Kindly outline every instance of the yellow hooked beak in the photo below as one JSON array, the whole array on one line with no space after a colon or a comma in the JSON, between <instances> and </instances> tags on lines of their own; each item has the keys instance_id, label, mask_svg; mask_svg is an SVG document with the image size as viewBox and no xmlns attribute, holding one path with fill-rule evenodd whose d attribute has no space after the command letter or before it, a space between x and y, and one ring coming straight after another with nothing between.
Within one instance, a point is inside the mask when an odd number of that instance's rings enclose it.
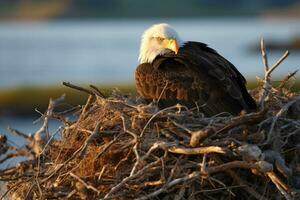
<instances>
[{"instance_id":1,"label":"yellow hooked beak","mask_svg":"<svg viewBox=\"0 0 300 200\"><path fill-rule=\"evenodd\" d=\"M177 39L165 39L166 44L166 48L167 48L175 52L175 54L177 54L179 49L179 45L177 41L175 40Z\"/></svg>"}]
</instances>

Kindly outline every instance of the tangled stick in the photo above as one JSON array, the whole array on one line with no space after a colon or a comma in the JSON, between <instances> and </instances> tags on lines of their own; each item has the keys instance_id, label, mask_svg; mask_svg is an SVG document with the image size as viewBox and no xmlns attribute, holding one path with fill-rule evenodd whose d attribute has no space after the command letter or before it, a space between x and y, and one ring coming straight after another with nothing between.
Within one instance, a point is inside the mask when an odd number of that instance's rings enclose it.
<instances>
[{"instance_id":1,"label":"tangled stick","mask_svg":"<svg viewBox=\"0 0 300 200\"><path fill-rule=\"evenodd\" d=\"M267 56L266 50L263 38L261 40L261 49L264 66L265 67L264 70L265 71L264 82L263 88L258 102L259 102L259 105L262 110L264 109L264 103L269 94L270 89L272 88L271 77L272 72L288 57L289 53L287 50L282 57L270 68L269 68Z\"/></svg>"}]
</instances>

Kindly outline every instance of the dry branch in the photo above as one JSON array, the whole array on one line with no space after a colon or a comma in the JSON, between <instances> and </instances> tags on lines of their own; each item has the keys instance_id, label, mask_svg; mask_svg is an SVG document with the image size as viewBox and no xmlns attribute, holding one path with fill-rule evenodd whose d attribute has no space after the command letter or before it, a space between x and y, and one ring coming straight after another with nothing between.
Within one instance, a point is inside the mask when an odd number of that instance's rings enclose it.
<instances>
[{"instance_id":1,"label":"dry branch","mask_svg":"<svg viewBox=\"0 0 300 200\"><path fill-rule=\"evenodd\" d=\"M94 191L98 194L100 194L100 191L94 187L90 185L89 186L86 182L76 175L74 173L70 172L70 176L71 176L76 179L81 183L88 189L90 189Z\"/></svg>"},{"instance_id":2,"label":"dry branch","mask_svg":"<svg viewBox=\"0 0 300 200\"><path fill-rule=\"evenodd\" d=\"M288 81L296 75L299 70L298 69L293 72L288 74L285 78L280 81L281 82L279 86L278 85L277 89L281 89L285 86Z\"/></svg>"},{"instance_id":3,"label":"dry branch","mask_svg":"<svg viewBox=\"0 0 300 200\"><path fill-rule=\"evenodd\" d=\"M83 92L84 92L90 95L95 95L94 92L91 91L91 90L78 86L75 85L68 82L62 82L63 85L70 88Z\"/></svg>"},{"instance_id":4,"label":"dry branch","mask_svg":"<svg viewBox=\"0 0 300 200\"><path fill-rule=\"evenodd\" d=\"M258 103L259 101L259 107L260 105L261 109L264 109L264 103L268 96L272 87L271 79L271 75L274 70L288 57L289 53L287 50L280 59L270 68L269 69L266 51L266 50L263 38L262 40L261 38L261 49L263 61L265 67L264 70L265 72L264 83L260 97Z\"/></svg>"},{"instance_id":5,"label":"dry branch","mask_svg":"<svg viewBox=\"0 0 300 200\"><path fill-rule=\"evenodd\" d=\"M194 148L184 148L173 146L168 149L168 150L173 153L179 154L192 155L202 154L217 153L225 154L226 153L226 149L221 147L215 146L202 147Z\"/></svg>"}]
</instances>

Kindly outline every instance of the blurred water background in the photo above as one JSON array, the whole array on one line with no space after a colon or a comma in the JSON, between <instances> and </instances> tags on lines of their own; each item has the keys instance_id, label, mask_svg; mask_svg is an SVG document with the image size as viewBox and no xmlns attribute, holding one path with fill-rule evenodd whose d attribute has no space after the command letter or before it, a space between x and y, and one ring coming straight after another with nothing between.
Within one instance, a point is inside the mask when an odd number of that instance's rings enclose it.
<instances>
[{"instance_id":1,"label":"blurred water background","mask_svg":"<svg viewBox=\"0 0 300 200\"><path fill-rule=\"evenodd\" d=\"M273 40L286 41L290 38L300 33L300 20L293 19L276 21L253 18L242 19L238 18L212 19L193 18L189 19L123 20L74 21L62 20L64 21L25 23L0 23L0 87L9 87L31 85L41 85L58 84L63 81L81 82L90 83L96 82L101 83L133 83L134 70L137 65L140 37L143 31L152 24L164 22L172 24L184 40L200 41L208 44L233 63L247 78L252 79L257 75L261 76L263 71L261 59L259 51L251 51L255 45L259 46L260 38L264 37L266 41ZM294 51L276 72L277 76L296 69L299 65L300 51ZM270 52L269 57L272 64L285 50Z\"/></svg>"}]
</instances>

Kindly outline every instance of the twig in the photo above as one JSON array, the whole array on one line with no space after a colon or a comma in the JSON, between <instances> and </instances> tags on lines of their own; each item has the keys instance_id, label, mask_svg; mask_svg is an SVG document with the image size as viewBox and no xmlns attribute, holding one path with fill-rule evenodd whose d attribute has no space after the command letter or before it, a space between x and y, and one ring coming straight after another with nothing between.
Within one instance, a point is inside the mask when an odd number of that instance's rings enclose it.
<instances>
[{"instance_id":1,"label":"twig","mask_svg":"<svg viewBox=\"0 0 300 200\"><path fill-rule=\"evenodd\" d=\"M43 154L45 151L47 147L55 136L56 134L60 132L60 131L64 128L60 126L52 135L47 142L40 153L39 156Z\"/></svg>"},{"instance_id":2,"label":"twig","mask_svg":"<svg viewBox=\"0 0 300 200\"><path fill-rule=\"evenodd\" d=\"M85 142L82 147L80 152L79 155L80 158L84 158L83 157L86 153L87 148L88 146L93 140L98 133L99 135L99 130L100 122L97 122L93 132L92 133L85 141Z\"/></svg>"},{"instance_id":3,"label":"twig","mask_svg":"<svg viewBox=\"0 0 300 200\"><path fill-rule=\"evenodd\" d=\"M122 123L124 132L127 133L133 137L134 143L138 141L139 137L136 135L138 134L136 134L132 131L130 131L126 126L126 125L125 121L126 123L125 116L124 114L121 114L120 118L122 119Z\"/></svg>"},{"instance_id":4,"label":"twig","mask_svg":"<svg viewBox=\"0 0 300 200\"><path fill-rule=\"evenodd\" d=\"M144 127L142 131L141 132L140 137L143 137L143 135L146 129L152 120L160 114L168 110L171 110L177 108L177 109L183 106L180 105L179 104L169 107L163 109L159 111L153 115L151 117L147 122Z\"/></svg>"},{"instance_id":5,"label":"twig","mask_svg":"<svg viewBox=\"0 0 300 200\"><path fill-rule=\"evenodd\" d=\"M90 109L90 106L92 103L94 99L94 96L93 95L89 95L88 99L87 99L86 103L82 109L81 113L77 121L79 122L80 121L84 119L86 115L86 112L87 114L89 107Z\"/></svg>"},{"instance_id":6,"label":"twig","mask_svg":"<svg viewBox=\"0 0 300 200\"><path fill-rule=\"evenodd\" d=\"M82 107L79 105L76 106L71 108L67 110L60 112L53 112L51 117L60 121L64 124L64 125L69 126L74 123L69 120L68 119L65 115L78 111Z\"/></svg>"},{"instance_id":7,"label":"twig","mask_svg":"<svg viewBox=\"0 0 300 200\"><path fill-rule=\"evenodd\" d=\"M151 193L141 197L140 197L135 200L145 200L150 199L157 196L162 193L167 191L167 189L174 186L179 184L183 182L189 181L199 177L200 176L200 172L196 171L181 178L178 178L173 180L165 185L159 189Z\"/></svg>"},{"instance_id":8,"label":"twig","mask_svg":"<svg viewBox=\"0 0 300 200\"><path fill-rule=\"evenodd\" d=\"M209 174L213 174L218 172L223 171L234 168L254 169L260 170L261 168L259 167L261 166L256 163L252 163L244 161L233 161L226 163L216 166L212 167L208 167L206 168L206 172Z\"/></svg>"},{"instance_id":9,"label":"twig","mask_svg":"<svg viewBox=\"0 0 300 200\"><path fill-rule=\"evenodd\" d=\"M86 183L86 182L76 175L74 173L70 172L69 174L71 174L69 175L76 179L81 183L88 189L90 189L94 191L99 195L101 193L98 189L93 186Z\"/></svg>"},{"instance_id":10,"label":"twig","mask_svg":"<svg viewBox=\"0 0 300 200\"><path fill-rule=\"evenodd\" d=\"M109 199L113 194L119 190L129 181L144 174L147 170L153 167L159 163L160 161L160 159L157 160L147 165L136 173L123 179L122 181L113 187L111 189L104 197L102 200Z\"/></svg>"},{"instance_id":11,"label":"twig","mask_svg":"<svg viewBox=\"0 0 300 200\"><path fill-rule=\"evenodd\" d=\"M298 101L300 101L300 95L298 96L294 99L285 104L276 114L273 118L272 123L269 130L266 141L262 144L260 145L265 145L269 143L272 138L273 138L275 133L274 134L274 130L273 132L276 123L279 117L286 113L290 106L297 102Z\"/></svg>"},{"instance_id":12,"label":"twig","mask_svg":"<svg viewBox=\"0 0 300 200\"><path fill-rule=\"evenodd\" d=\"M135 173L139 164L141 160L137 149L138 145L138 142L136 142L133 148L133 151L136 157L136 161L133 166L132 171L131 169L130 176L131 176Z\"/></svg>"},{"instance_id":13,"label":"twig","mask_svg":"<svg viewBox=\"0 0 300 200\"><path fill-rule=\"evenodd\" d=\"M137 156L136 154L137 160L134 165L130 174L131 177L135 172L137 169L138 164L142 161L148 158L154 150L159 149L159 148L165 150L165 155L163 156L167 156L166 155L167 150L166 152L168 146L172 145L173 144L169 144L164 142L155 142L149 149L145 155L141 157L137 154ZM135 151L135 147L134 146L133 151ZM136 150L137 152L137 149Z\"/></svg>"},{"instance_id":14,"label":"twig","mask_svg":"<svg viewBox=\"0 0 300 200\"><path fill-rule=\"evenodd\" d=\"M269 69L268 60L267 56L266 49L265 45L264 40L265 39L261 38L261 43L260 47L261 45L261 50L262 58L265 69L265 71L268 71Z\"/></svg>"},{"instance_id":15,"label":"twig","mask_svg":"<svg viewBox=\"0 0 300 200\"><path fill-rule=\"evenodd\" d=\"M63 164L56 165L54 169L50 172L48 177L44 179L43 179L41 183L45 183L47 181L51 178L58 172L68 163L72 160L76 158L79 153L81 152L84 147L86 147L87 141L90 138L88 137L79 149L77 149L66 161L65 160Z\"/></svg>"},{"instance_id":16,"label":"twig","mask_svg":"<svg viewBox=\"0 0 300 200\"><path fill-rule=\"evenodd\" d=\"M133 139L132 143L134 144L133 149L133 151L136 157L136 161L130 173L130 176L132 176L135 172L139 163L140 163L140 157L137 149L139 144L139 137L133 132L127 129L125 121L125 117L123 114L120 116L122 120L122 123L124 132L130 134L133 138Z\"/></svg>"},{"instance_id":17,"label":"twig","mask_svg":"<svg viewBox=\"0 0 300 200\"><path fill-rule=\"evenodd\" d=\"M277 89L282 89L289 80L296 75L296 74L299 70L298 69L293 72L288 74L284 79L279 82L281 82L279 86L278 85Z\"/></svg>"},{"instance_id":18,"label":"twig","mask_svg":"<svg viewBox=\"0 0 300 200\"><path fill-rule=\"evenodd\" d=\"M98 181L100 181L103 175L105 170L106 170L106 166L107 165L103 166L100 172L98 177Z\"/></svg>"},{"instance_id":19,"label":"twig","mask_svg":"<svg viewBox=\"0 0 300 200\"><path fill-rule=\"evenodd\" d=\"M16 183L16 184L12 186L3 194L2 195L0 198L0 200L3 200L7 194L17 187L21 185L26 181L22 180ZM30 180L25 180L28 181L29 181L33 178L28 179Z\"/></svg>"},{"instance_id":20,"label":"twig","mask_svg":"<svg viewBox=\"0 0 300 200\"><path fill-rule=\"evenodd\" d=\"M271 68L269 68L268 63L266 51L263 38L262 40L261 38L261 49L263 61L265 68L265 72L264 83L261 94L259 100L259 105L263 111L264 107L264 104L265 100L269 95L270 89L272 88L272 84L270 78L273 71L286 59L289 54L289 53L287 50L284 54Z\"/></svg>"},{"instance_id":21,"label":"twig","mask_svg":"<svg viewBox=\"0 0 300 200\"><path fill-rule=\"evenodd\" d=\"M98 154L97 153L96 159L100 157L108 148L112 146L112 144L114 144L120 136L122 134L117 135L113 140L112 140L104 146Z\"/></svg>"},{"instance_id":22,"label":"twig","mask_svg":"<svg viewBox=\"0 0 300 200\"><path fill-rule=\"evenodd\" d=\"M169 83L168 82L167 80L166 83L158 98L156 102L158 104L162 97L164 92L165 92L166 89Z\"/></svg>"},{"instance_id":23,"label":"twig","mask_svg":"<svg viewBox=\"0 0 300 200\"><path fill-rule=\"evenodd\" d=\"M243 125L255 123L259 121L261 121L264 116L266 112L266 110L262 110L262 111L254 113L251 113L244 115L233 118L229 124L224 124L226 125L218 129L215 133L215 134L219 134L220 133L228 130L238 126L241 125Z\"/></svg>"},{"instance_id":24,"label":"twig","mask_svg":"<svg viewBox=\"0 0 300 200\"><path fill-rule=\"evenodd\" d=\"M18 157L23 156L28 156L29 153L27 151L23 150L19 150L15 153L11 153L6 155L0 159L0 164L1 164L8 160L9 159Z\"/></svg>"},{"instance_id":25,"label":"twig","mask_svg":"<svg viewBox=\"0 0 300 200\"><path fill-rule=\"evenodd\" d=\"M66 115L70 113L74 112L80 109L81 107L81 105L76 105L78 106L75 106L67 110L60 112L56 112L56 114L61 115Z\"/></svg>"},{"instance_id":26,"label":"twig","mask_svg":"<svg viewBox=\"0 0 300 200\"><path fill-rule=\"evenodd\" d=\"M96 86L92 85L89 86L95 91L94 93L98 96L105 99L106 98L107 98Z\"/></svg>"},{"instance_id":27,"label":"twig","mask_svg":"<svg viewBox=\"0 0 300 200\"><path fill-rule=\"evenodd\" d=\"M67 195L66 199L70 199L73 195L77 193L77 190L75 189L73 190Z\"/></svg>"},{"instance_id":28,"label":"twig","mask_svg":"<svg viewBox=\"0 0 300 200\"><path fill-rule=\"evenodd\" d=\"M290 189L278 178L274 172L268 172L266 173L267 175L275 185L280 192L285 198L286 199L288 200L292 200L293 198L291 197L289 193L290 193Z\"/></svg>"},{"instance_id":29,"label":"twig","mask_svg":"<svg viewBox=\"0 0 300 200\"><path fill-rule=\"evenodd\" d=\"M30 138L29 137L28 135L24 133L19 131L16 129L9 127L6 129L13 134L17 135L18 136L22 137L26 139Z\"/></svg>"},{"instance_id":30,"label":"twig","mask_svg":"<svg viewBox=\"0 0 300 200\"><path fill-rule=\"evenodd\" d=\"M241 177L232 170L231 169L227 169L226 171L225 169L226 173L228 173L239 185L243 185L245 187L243 187L248 194L254 197L258 200L267 200L264 196L260 194L246 183Z\"/></svg>"},{"instance_id":31,"label":"twig","mask_svg":"<svg viewBox=\"0 0 300 200\"><path fill-rule=\"evenodd\" d=\"M204 154L215 153L219 153L223 154L226 153L226 149L221 147L215 146L202 147L194 148L182 148L174 146L172 146L167 150L173 153L182 154L191 155Z\"/></svg>"},{"instance_id":32,"label":"twig","mask_svg":"<svg viewBox=\"0 0 300 200\"><path fill-rule=\"evenodd\" d=\"M65 99L65 94L62 95L62 96L56 99L51 99L50 97L48 108L44 117L44 121L43 124L39 130L35 132L34 137L35 142L36 140L37 145L42 145L41 142L44 142L45 138L45 137L41 134L46 133L47 139L49 139L48 130L48 126L49 120L52 114L55 107ZM34 152L38 154L39 154L41 149L37 150L39 148L35 149L39 152Z\"/></svg>"},{"instance_id":33,"label":"twig","mask_svg":"<svg viewBox=\"0 0 300 200\"><path fill-rule=\"evenodd\" d=\"M80 91L84 92L91 95L95 95L94 92L91 91L91 90L78 86L75 85L68 82L62 82L63 85L70 88Z\"/></svg>"},{"instance_id":34,"label":"twig","mask_svg":"<svg viewBox=\"0 0 300 200\"><path fill-rule=\"evenodd\" d=\"M270 78L271 73L289 56L289 53L290 55L289 51L286 51L282 56L271 68L268 72Z\"/></svg>"}]
</instances>

